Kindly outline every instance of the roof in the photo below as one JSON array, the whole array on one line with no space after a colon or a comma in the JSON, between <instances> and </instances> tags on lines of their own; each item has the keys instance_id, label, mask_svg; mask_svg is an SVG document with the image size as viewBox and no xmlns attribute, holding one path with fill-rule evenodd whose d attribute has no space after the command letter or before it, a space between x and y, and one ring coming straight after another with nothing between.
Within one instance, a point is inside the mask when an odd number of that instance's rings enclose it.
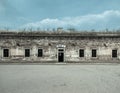
<instances>
[{"instance_id":1,"label":"roof","mask_svg":"<svg viewBox=\"0 0 120 93\"><path fill-rule=\"evenodd\" d=\"M26 31L27 32L14 32L10 31L12 32L0 32L0 37L119 37L120 39L120 32L35 32L37 31L33 32L35 31L30 32Z\"/></svg>"}]
</instances>

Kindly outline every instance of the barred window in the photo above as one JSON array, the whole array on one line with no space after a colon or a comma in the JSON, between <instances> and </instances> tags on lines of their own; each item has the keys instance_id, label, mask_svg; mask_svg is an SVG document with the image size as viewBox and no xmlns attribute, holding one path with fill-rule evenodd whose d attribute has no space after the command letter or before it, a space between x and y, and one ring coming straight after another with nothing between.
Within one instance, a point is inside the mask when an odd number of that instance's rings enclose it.
<instances>
[{"instance_id":1,"label":"barred window","mask_svg":"<svg viewBox=\"0 0 120 93\"><path fill-rule=\"evenodd\" d=\"M115 49L116 50L112 50L112 57L115 58L117 57L117 50Z\"/></svg>"},{"instance_id":2,"label":"barred window","mask_svg":"<svg viewBox=\"0 0 120 93\"><path fill-rule=\"evenodd\" d=\"M38 49L38 57L42 57L43 55L43 49Z\"/></svg>"},{"instance_id":3,"label":"barred window","mask_svg":"<svg viewBox=\"0 0 120 93\"><path fill-rule=\"evenodd\" d=\"M25 57L30 57L30 49L25 49Z\"/></svg>"},{"instance_id":4,"label":"barred window","mask_svg":"<svg viewBox=\"0 0 120 93\"><path fill-rule=\"evenodd\" d=\"M79 57L84 57L84 49L80 49L79 52Z\"/></svg>"},{"instance_id":5,"label":"barred window","mask_svg":"<svg viewBox=\"0 0 120 93\"><path fill-rule=\"evenodd\" d=\"M92 57L96 57L97 55L97 50L96 49L92 49Z\"/></svg>"},{"instance_id":6,"label":"barred window","mask_svg":"<svg viewBox=\"0 0 120 93\"><path fill-rule=\"evenodd\" d=\"M3 57L9 57L9 49L3 49Z\"/></svg>"}]
</instances>

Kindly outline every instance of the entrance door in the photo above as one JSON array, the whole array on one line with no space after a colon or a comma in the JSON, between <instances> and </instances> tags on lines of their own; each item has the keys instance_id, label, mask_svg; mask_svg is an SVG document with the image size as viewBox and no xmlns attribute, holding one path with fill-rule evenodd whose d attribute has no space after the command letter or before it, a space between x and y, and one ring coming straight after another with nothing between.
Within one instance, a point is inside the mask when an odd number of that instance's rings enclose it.
<instances>
[{"instance_id":1,"label":"entrance door","mask_svg":"<svg viewBox=\"0 0 120 93\"><path fill-rule=\"evenodd\" d=\"M58 52L58 62L64 62L64 50L63 49L59 49Z\"/></svg>"},{"instance_id":2,"label":"entrance door","mask_svg":"<svg viewBox=\"0 0 120 93\"><path fill-rule=\"evenodd\" d=\"M58 57L58 61L61 62L65 61L64 60L64 53L59 53Z\"/></svg>"}]
</instances>

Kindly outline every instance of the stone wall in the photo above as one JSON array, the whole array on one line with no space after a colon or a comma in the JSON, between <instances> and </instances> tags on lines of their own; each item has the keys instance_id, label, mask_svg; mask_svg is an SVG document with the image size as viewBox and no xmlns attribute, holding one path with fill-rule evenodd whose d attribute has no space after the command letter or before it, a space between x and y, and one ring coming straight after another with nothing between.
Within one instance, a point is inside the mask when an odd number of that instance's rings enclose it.
<instances>
[{"instance_id":1,"label":"stone wall","mask_svg":"<svg viewBox=\"0 0 120 93\"><path fill-rule=\"evenodd\" d=\"M27 36L23 38L15 37L17 38L7 38L7 36L0 39L0 60L3 61L23 61L40 62L58 62L58 49L64 49L64 62L73 62L90 61L96 60L99 61L104 61L119 60L120 58L120 38L112 37L114 38L106 37L102 37L100 38L96 37L92 38L88 38L87 36L83 38L84 37L72 36L73 37L67 36L62 37L56 36L51 37L47 36L43 36L31 38L27 37ZM9 49L9 57L3 57L3 49ZM117 58L112 58L112 51L113 49L117 49ZM42 57L38 57L38 48L43 49L43 55ZM25 57L25 49L30 49L30 57ZM79 57L79 49L84 49L84 57ZM97 51L97 57L92 57L92 49L96 49Z\"/></svg>"}]
</instances>

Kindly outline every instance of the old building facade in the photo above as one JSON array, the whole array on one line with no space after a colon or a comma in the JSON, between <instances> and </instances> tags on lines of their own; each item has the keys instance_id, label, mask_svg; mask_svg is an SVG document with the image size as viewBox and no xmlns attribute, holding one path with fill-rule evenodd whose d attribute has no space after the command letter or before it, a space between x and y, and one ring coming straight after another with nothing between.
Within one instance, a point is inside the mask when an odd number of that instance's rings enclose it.
<instances>
[{"instance_id":1,"label":"old building facade","mask_svg":"<svg viewBox=\"0 0 120 93\"><path fill-rule=\"evenodd\" d=\"M120 58L120 34L115 32L113 33L101 32L103 33L97 32L86 32L88 33L82 32L76 33L60 32L62 33L48 32L45 33L41 32L0 32L0 62L45 62L83 62L87 61L88 62L98 61L105 62L114 61L112 60L117 61L119 62Z\"/></svg>"}]
</instances>

